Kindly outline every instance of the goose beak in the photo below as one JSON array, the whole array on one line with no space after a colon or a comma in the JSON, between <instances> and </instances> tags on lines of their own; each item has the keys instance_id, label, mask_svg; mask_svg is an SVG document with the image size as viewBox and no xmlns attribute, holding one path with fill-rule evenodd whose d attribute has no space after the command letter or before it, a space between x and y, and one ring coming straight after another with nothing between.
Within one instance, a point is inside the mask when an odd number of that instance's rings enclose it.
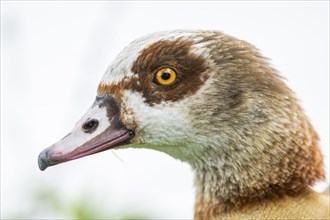
<instances>
[{"instance_id":1,"label":"goose beak","mask_svg":"<svg viewBox=\"0 0 330 220\"><path fill-rule=\"evenodd\" d=\"M134 135L134 131L126 128L126 126L121 123L119 106L116 100L109 96L103 96L101 97L97 97L93 105L76 125L70 133L62 139L44 150L39 154L38 163L40 170L44 171L47 167L68 161L73 160L100 152L122 145L129 144Z\"/></svg>"}]
</instances>

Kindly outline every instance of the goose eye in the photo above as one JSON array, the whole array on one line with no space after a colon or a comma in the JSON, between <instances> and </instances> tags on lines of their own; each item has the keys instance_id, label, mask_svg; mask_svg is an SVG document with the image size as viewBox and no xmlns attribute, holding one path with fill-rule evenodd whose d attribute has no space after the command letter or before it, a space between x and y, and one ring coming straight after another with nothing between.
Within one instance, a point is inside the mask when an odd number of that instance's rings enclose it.
<instances>
[{"instance_id":1,"label":"goose eye","mask_svg":"<svg viewBox=\"0 0 330 220\"><path fill-rule=\"evenodd\" d=\"M155 75L155 83L166 86L173 84L176 80L177 76L177 74L173 69L169 68L161 68Z\"/></svg>"}]
</instances>

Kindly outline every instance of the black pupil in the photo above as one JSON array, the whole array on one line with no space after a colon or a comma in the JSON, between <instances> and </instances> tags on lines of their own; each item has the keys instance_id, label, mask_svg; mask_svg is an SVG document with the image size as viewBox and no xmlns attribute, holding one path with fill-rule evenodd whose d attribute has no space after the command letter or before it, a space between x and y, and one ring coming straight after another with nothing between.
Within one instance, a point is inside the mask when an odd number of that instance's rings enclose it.
<instances>
[{"instance_id":1,"label":"black pupil","mask_svg":"<svg viewBox=\"0 0 330 220\"><path fill-rule=\"evenodd\" d=\"M162 72L161 78L164 80L168 80L170 77L170 73L168 72L164 72L163 74Z\"/></svg>"}]
</instances>

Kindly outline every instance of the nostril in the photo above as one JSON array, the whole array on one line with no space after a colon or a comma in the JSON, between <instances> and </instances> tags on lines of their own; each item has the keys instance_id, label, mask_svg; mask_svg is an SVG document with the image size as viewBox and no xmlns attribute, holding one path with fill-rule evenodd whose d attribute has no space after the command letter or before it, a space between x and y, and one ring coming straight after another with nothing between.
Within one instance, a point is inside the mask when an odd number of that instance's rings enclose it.
<instances>
[{"instance_id":1,"label":"nostril","mask_svg":"<svg viewBox=\"0 0 330 220\"><path fill-rule=\"evenodd\" d=\"M98 120L94 119L93 119L86 121L82 126L82 130L86 133L92 133L97 127L99 123Z\"/></svg>"}]
</instances>

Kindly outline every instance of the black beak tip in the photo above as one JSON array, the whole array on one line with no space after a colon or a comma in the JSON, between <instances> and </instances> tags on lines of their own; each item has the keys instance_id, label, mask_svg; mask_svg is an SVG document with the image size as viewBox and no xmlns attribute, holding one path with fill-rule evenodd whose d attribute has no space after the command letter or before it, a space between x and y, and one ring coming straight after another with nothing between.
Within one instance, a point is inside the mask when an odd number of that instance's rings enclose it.
<instances>
[{"instance_id":1,"label":"black beak tip","mask_svg":"<svg viewBox=\"0 0 330 220\"><path fill-rule=\"evenodd\" d=\"M48 167L48 164L46 158L46 154L45 152L41 152L39 155L38 160L38 165L40 170L43 171Z\"/></svg>"}]
</instances>

